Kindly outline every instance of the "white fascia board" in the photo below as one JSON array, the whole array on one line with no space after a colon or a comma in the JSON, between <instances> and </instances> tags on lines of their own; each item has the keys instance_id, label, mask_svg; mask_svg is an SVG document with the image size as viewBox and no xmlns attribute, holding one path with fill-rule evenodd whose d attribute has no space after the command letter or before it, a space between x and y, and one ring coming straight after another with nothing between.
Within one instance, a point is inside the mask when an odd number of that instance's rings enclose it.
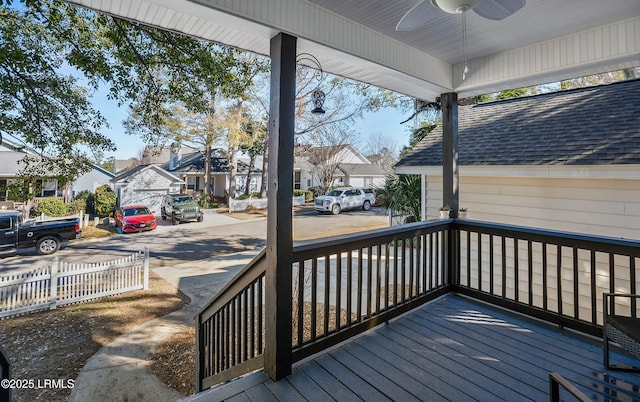
<instances>
[{"instance_id":1,"label":"white fascia board","mask_svg":"<svg viewBox=\"0 0 640 402\"><path fill-rule=\"evenodd\" d=\"M540 178L556 178L627 179L640 179L640 165L596 165L592 166L578 165L525 165L521 166L506 165L502 166L461 166L459 169L459 176L478 177L517 177ZM414 166L412 167L400 167L395 170L395 174L422 174L430 176L442 176L443 171L441 166Z\"/></svg>"},{"instance_id":2,"label":"white fascia board","mask_svg":"<svg viewBox=\"0 0 640 402\"><path fill-rule=\"evenodd\" d=\"M461 98L496 92L510 88L530 86L599 73L640 66L640 23L640 15L631 18L551 40L527 46L491 56L471 60L467 62L469 70L464 81L462 77L464 63L456 64L453 69L454 89Z\"/></svg>"}]
</instances>

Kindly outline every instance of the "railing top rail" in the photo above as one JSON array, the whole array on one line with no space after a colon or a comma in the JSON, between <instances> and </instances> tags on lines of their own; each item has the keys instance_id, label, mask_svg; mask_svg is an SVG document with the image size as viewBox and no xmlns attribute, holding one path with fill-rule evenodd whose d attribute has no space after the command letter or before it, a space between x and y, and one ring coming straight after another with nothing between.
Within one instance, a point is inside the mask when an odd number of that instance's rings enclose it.
<instances>
[{"instance_id":1,"label":"railing top rail","mask_svg":"<svg viewBox=\"0 0 640 402\"><path fill-rule=\"evenodd\" d=\"M584 248L592 249L596 251L611 252L633 256L640 257L640 241L638 240L597 235L591 235L572 232L506 224L467 220L455 220L455 228L473 232L477 232L481 230L484 233L516 238L523 240L529 240L543 242L551 244L559 244Z\"/></svg>"},{"instance_id":2,"label":"railing top rail","mask_svg":"<svg viewBox=\"0 0 640 402\"><path fill-rule=\"evenodd\" d=\"M367 247L373 244L379 244L396 240L409 238L423 234L434 233L444 229L448 229L451 224L455 220L451 219L437 221L417 222L389 228L382 228L323 238L295 242L293 246L294 259L299 258L311 252L315 255L321 255L324 253L332 253Z\"/></svg>"}]
</instances>

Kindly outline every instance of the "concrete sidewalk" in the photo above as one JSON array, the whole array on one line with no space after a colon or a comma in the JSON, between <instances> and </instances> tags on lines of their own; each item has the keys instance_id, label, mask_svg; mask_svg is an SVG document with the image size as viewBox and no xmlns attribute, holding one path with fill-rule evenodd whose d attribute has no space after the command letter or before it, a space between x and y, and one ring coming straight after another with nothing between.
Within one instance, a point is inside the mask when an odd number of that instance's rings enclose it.
<instances>
[{"instance_id":1,"label":"concrete sidewalk","mask_svg":"<svg viewBox=\"0 0 640 402\"><path fill-rule=\"evenodd\" d=\"M184 397L169 387L151 373L149 357L155 349L173 334L194 325L194 316L202 306L243 267L257 254L259 250L251 250L168 267L153 269L154 272L175 286L191 298L191 304L185 308L144 324L119 337L89 359L76 379L74 388L69 400L73 402L134 401L151 401L155 402L176 401Z\"/></svg>"}]
</instances>

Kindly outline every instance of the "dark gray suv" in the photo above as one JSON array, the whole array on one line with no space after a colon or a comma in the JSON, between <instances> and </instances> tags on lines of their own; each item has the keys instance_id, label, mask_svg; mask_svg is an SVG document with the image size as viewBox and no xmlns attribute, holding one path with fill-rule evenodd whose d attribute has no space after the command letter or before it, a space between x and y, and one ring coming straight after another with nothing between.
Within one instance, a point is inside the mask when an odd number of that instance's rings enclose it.
<instances>
[{"instance_id":1,"label":"dark gray suv","mask_svg":"<svg viewBox=\"0 0 640 402\"><path fill-rule=\"evenodd\" d=\"M191 195L185 194L168 194L163 197L161 208L161 218L164 220L171 219L173 224L175 225L185 221L196 220L201 223L203 219L203 214L198 204Z\"/></svg>"}]
</instances>

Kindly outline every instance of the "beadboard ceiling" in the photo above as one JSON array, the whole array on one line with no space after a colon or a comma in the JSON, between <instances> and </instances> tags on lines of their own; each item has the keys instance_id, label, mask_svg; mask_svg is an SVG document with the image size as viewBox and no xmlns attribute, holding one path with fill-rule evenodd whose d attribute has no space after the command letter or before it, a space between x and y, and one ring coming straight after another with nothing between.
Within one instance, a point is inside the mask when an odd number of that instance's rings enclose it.
<instances>
[{"instance_id":1,"label":"beadboard ceiling","mask_svg":"<svg viewBox=\"0 0 640 402\"><path fill-rule=\"evenodd\" d=\"M462 16L440 12L421 28L407 32L396 32L395 25L405 12L419 1L415 0L149 0L140 1L118 0L74 0L73 3L127 18L208 39L268 56L270 38L282 31L298 37L298 51L311 53L320 60L324 71L370 83L424 100L431 100L443 92L455 91L462 97L517 87L538 84L623 68L640 66L640 0L528 0L522 9L503 20L495 21L483 18L473 12L467 12L467 53L469 72L462 80L464 55L462 43Z\"/></svg>"}]
</instances>

